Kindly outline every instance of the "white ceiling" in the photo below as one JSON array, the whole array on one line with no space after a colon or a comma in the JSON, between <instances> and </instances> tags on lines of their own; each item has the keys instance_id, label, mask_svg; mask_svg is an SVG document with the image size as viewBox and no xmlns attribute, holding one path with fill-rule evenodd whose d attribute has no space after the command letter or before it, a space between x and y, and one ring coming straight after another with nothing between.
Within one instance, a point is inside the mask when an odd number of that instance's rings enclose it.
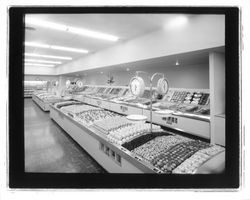
<instances>
[{"instance_id":1,"label":"white ceiling","mask_svg":"<svg viewBox=\"0 0 250 200\"><path fill-rule=\"evenodd\" d=\"M31 27L35 29L36 30L25 29L25 41L43 43L51 45L65 46L70 47L87 49L90 53L102 50L123 41L132 39L164 27L164 24L177 15L171 14L30 14L25 16L28 17L35 18L74 27L84 28L117 36L120 38L117 42L108 41L86 37L66 32L59 31L33 25ZM25 46L25 53L32 53L62 56L69 56L75 59L83 56L87 56L88 54L75 53L34 47L29 47ZM70 61L63 61L64 64ZM26 26L30 27L27 23Z\"/></svg>"}]
</instances>

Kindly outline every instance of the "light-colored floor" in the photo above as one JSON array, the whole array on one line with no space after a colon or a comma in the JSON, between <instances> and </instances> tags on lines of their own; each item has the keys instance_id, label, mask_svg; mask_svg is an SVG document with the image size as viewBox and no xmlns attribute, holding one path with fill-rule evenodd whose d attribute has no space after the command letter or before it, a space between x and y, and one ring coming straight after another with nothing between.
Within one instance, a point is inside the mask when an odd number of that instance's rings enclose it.
<instances>
[{"instance_id":1,"label":"light-colored floor","mask_svg":"<svg viewBox=\"0 0 250 200\"><path fill-rule=\"evenodd\" d=\"M50 119L49 112L42 111L38 105L29 98L25 98L25 108L24 112L25 130L24 137L25 135L25 172L34 172L69 173L105 173L106 171L94 160L75 142L68 136L66 132L61 129L54 121Z\"/></svg>"}]
</instances>

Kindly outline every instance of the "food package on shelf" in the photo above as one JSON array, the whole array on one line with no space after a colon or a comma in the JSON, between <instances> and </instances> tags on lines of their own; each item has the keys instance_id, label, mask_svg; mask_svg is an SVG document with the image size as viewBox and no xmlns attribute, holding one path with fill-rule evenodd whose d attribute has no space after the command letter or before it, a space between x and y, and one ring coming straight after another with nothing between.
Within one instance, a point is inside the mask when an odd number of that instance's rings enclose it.
<instances>
[{"instance_id":1,"label":"food package on shelf","mask_svg":"<svg viewBox=\"0 0 250 200\"><path fill-rule=\"evenodd\" d=\"M119 128L112 131L111 130L108 136L107 134L107 136L110 141L119 145L123 145L122 144L142 135L147 134L150 132L150 125L149 123L139 122L140 123L135 123L129 126ZM157 132L162 131L161 127L157 125L152 125L153 132Z\"/></svg>"},{"instance_id":2,"label":"food package on shelf","mask_svg":"<svg viewBox=\"0 0 250 200\"><path fill-rule=\"evenodd\" d=\"M146 160L150 162L158 156L163 152L180 143L190 141L191 139L177 135L162 135L164 136L159 136L136 148L132 150L132 152L138 155Z\"/></svg>"},{"instance_id":3,"label":"food package on shelf","mask_svg":"<svg viewBox=\"0 0 250 200\"><path fill-rule=\"evenodd\" d=\"M117 115L117 116L112 117L101 120L94 122L94 126L99 130L106 134L109 134L109 132L114 130L120 128L132 125L133 123L126 119L126 117Z\"/></svg>"},{"instance_id":4,"label":"food package on shelf","mask_svg":"<svg viewBox=\"0 0 250 200\"><path fill-rule=\"evenodd\" d=\"M113 112L102 109L92 109L94 110L83 111L85 112L78 113L75 115L75 119L79 122L83 124L88 126L93 124L96 121L101 120L112 117L119 115Z\"/></svg>"},{"instance_id":5,"label":"food package on shelf","mask_svg":"<svg viewBox=\"0 0 250 200\"><path fill-rule=\"evenodd\" d=\"M175 145L169 149L167 149L161 153L151 161L151 163L165 173L172 173L172 171L187 159L193 155L198 151L209 147L209 143L204 142L199 140L190 140L192 141L183 142L176 145Z\"/></svg>"},{"instance_id":6,"label":"food package on shelf","mask_svg":"<svg viewBox=\"0 0 250 200\"><path fill-rule=\"evenodd\" d=\"M159 131L161 132L156 132L150 133L143 135L140 136L135 138L132 140L128 142L126 142L123 144L121 145L130 151L132 151L138 147L143 146L141 145L145 144L150 141L157 137L166 136L172 135L172 134L165 131Z\"/></svg>"},{"instance_id":7,"label":"food package on shelf","mask_svg":"<svg viewBox=\"0 0 250 200\"><path fill-rule=\"evenodd\" d=\"M99 108L92 106L81 103L80 104L76 104L65 106L62 107L61 110L66 113L70 113L74 115L78 113L85 112L83 111L96 110L94 109L98 110L101 110L101 108Z\"/></svg>"},{"instance_id":8,"label":"food package on shelf","mask_svg":"<svg viewBox=\"0 0 250 200\"><path fill-rule=\"evenodd\" d=\"M222 147L217 145L213 145L211 146L207 147L209 148L202 149L197 152L189 158L187 159L177 167L174 169L172 173L183 174L192 174L203 164L214 156L226 150Z\"/></svg>"},{"instance_id":9,"label":"food package on shelf","mask_svg":"<svg viewBox=\"0 0 250 200\"><path fill-rule=\"evenodd\" d=\"M168 109L175 110L177 107L176 103L172 102L162 101L155 103L151 106L154 108L163 109Z\"/></svg>"}]
</instances>

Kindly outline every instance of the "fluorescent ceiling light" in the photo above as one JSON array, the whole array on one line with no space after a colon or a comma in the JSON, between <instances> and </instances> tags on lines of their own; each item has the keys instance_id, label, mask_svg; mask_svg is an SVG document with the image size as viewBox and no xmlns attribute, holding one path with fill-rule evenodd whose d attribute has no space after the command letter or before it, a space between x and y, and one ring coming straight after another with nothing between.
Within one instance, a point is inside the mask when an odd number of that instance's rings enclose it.
<instances>
[{"instance_id":1,"label":"fluorescent ceiling light","mask_svg":"<svg viewBox=\"0 0 250 200\"><path fill-rule=\"evenodd\" d=\"M25 22L26 23L32 25L39 26L52 29L54 30L63 31L70 33L72 33L89 37L106 40L111 41L116 41L120 38L118 37L113 35L95 31L87 29L74 27L68 26L61 24L51 22L37 19L28 17L26 17Z\"/></svg>"},{"instance_id":2,"label":"fluorescent ceiling light","mask_svg":"<svg viewBox=\"0 0 250 200\"><path fill-rule=\"evenodd\" d=\"M31 59L25 59L25 63L27 60L27 62L31 62L44 63L58 64L62 64L62 62L56 61L41 60Z\"/></svg>"},{"instance_id":3,"label":"fluorescent ceiling light","mask_svg":"<svg viewBox=\"0 0 250 200\"><path fill-rule=\"evenodd\" d=\"M37 47L44 48L53 49L55 50L68 51L80 53L88 53L88 50L75 48L67 47L52 45L43 44L34 42L25 42L25 46Z\"/></svg>"},{"instance_id":4,"label":"fluorescent ceiling light","mask_svg":"<svg viewBox=\"0 0 250 200\"><path fill-rule=\"evenodd\" d=\"M57 59L68 60L72 60L72 58L70 57L56 56L48 55L44 55L32 53L26 53L24 54L25 56L38 57L46 58Z\"/></svg>"},{"instance_id":5,"label":"fluorescent ceiling light","mask_svg":"<svg viewBox=\"0 0 250 200\"><path fill-rule=\"evenodd\" d=\"M38 66L49 67L53 67L56 65L49 64L45 64L31 63L25 63L25 66Z\"/></svg>"},{"instance_id":6,"label":"fluorescent ceiling light","mask_svg":"<svg viewBox=\"0 0 250 200\"><path fill-rule=\"evenodd\" d=\"M187 24L188 20L187 16L181 15L179 16L177 16L173 18L165 25L165 29L174 29L182 27Z\"/></svg>"}]
</instances>

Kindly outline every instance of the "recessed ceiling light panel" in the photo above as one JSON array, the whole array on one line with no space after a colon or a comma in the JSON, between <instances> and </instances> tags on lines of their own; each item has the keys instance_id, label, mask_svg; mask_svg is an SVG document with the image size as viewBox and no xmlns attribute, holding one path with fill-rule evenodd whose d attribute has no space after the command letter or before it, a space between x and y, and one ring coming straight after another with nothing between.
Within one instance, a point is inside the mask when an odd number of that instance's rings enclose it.
<instances>
[{"instance_id":1,"label":"recessed ceiling light panel","mask_svg":"<svg viewBox=\"0 0 250 200\"><path fill-rule=\"evenodd\" d=\"M74 27L69 26L57 23L41 20L29 17L26 17L25 19L25 23L32 25L48 28L55 30L62 31L69 33L77 34L80 35L84 36L89 37L100 39L111 41L116 41L120 38L118 37L113 35L100 32L82 28Z\"/></svg>"},{"instance_id":2,"label":"recessed ceiling light panel","mask_svg":"<svg viewBox=\"0 0 250 200\"><path fill-rule=\"evenodd\" d=\"M172 18L172 19L165 24L164 28L167 30L171 30L180 28L185 26L188 22L188 17L184 15L179 15Z\"/></svg>"},{"instance_id":3,"label":"recessed ceiling light panel","mask_svg":"<svg viewBox=\"0 0 250 200\"><path fill-rule=\"evenodd\" d=\"M27 56L34 57L49 58L54 59L69 60L73 60L72 59L71 57L58 56L46 55L31 53L26 53L23 55Z\"/></svg>"},{"instance_id":4,"label":"recessed ceiling light panel","mask_svg":"<svg viewBox=\"0 0 250 200\"><path fill-rule=\"evenodd\" d=\"M58 61L53 61L43 60L29 59L25 59L25 62L30 62L41 63L45 63L58 64L62 64L62 62Z\"/></svg>"},{"instance_id":5,"label":"recessed ceiling light panel","mask_svg":"<svg viewBox=\"0 0 250 200\"><path fill-rule=\"evenodd\" d=\"M53 49L55 50L68 51L80 53L88 53L88 50L75 48L61 46L53 45L44 44L40 43L32 42L25 42L25 46L37 47L42 48Z\"/></svg>"},{"instance_id":6,"label":"recessed ceiling light panel","mask_svg":"<svg viewBox=\"0 0 250 200\"><path fill-rule=\"evenodd\" d=\"M25 63L25 66L38 66L49 67L53 67L56 65L49 64L45 64L31 63Z\"/></svg>"}]
</instances>

